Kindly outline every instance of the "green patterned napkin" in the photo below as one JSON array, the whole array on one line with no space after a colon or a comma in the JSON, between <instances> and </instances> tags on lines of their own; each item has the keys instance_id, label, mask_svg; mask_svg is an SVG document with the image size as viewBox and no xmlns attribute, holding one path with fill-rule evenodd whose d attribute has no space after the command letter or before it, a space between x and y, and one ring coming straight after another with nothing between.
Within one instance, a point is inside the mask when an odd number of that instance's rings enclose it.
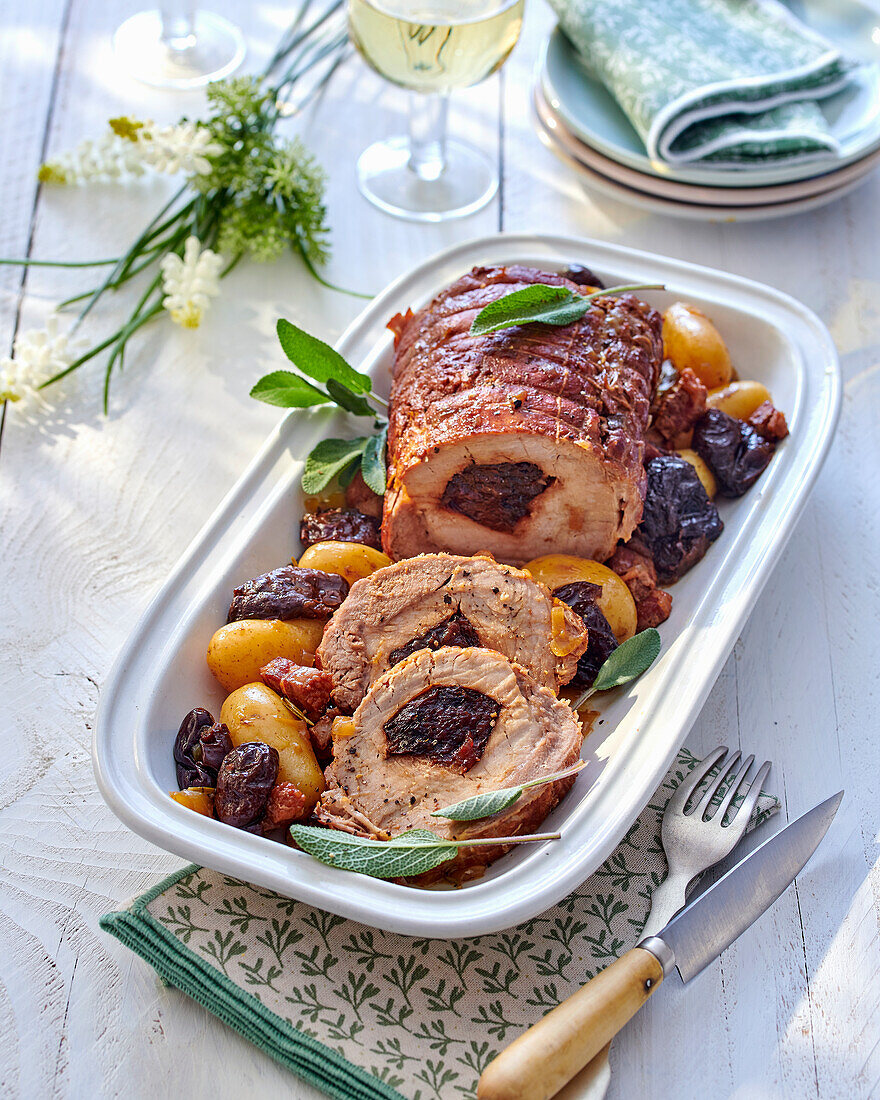
<instances>
[{"instance_id":1,"label":"green patterned napkin","mask_svg":"<svg viewBox=\"0 0 880 1100\"><path fill-rule=\"evenodd\" d=\"M816 101L843 88L851 66L830 43L803 25L777 0L579 0L549 0L586 68L609 89L640 135L651 158L673 164L700 161L733 168L747 168L750 164L824 157L839 150Z\"/></svg>"},{"instance_id":2,"label":"green patterned napkin","mask_svg":"<svg viewBox=\"0 0 880 1100\"><path fill-rule=\"evenodd\" d=\"M189 866L165 879L122 911L105 915L100 924L153 966L164 981L188 994L288 1068L333 1096L350 1100L447 1100L451 1097L473 1098L480 1072L503 1046L638 941L649 911L652 893L665 876L666 866L660 842L660 819L671 793L699 761L684 749L658 791L612 856L588 881L554 908L506 932L459 940L415 939L368 927L203 868ZM751 827L778 811L777 799L763 794Z\"/></svg>"}]
</instances>

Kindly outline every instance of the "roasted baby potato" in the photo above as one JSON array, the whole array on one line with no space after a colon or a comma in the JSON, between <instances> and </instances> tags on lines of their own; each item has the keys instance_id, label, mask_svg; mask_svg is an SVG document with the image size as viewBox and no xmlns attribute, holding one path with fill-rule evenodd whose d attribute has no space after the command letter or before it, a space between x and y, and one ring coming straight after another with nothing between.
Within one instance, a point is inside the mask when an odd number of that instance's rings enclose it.
<instances>
[{"instance_id":1,"label":"roasted baby potato","mask_svg":"<svg viewBox=\"0 0 880 1100\"><path fill-rule=\"evenodd\" d=\"M307 799L307 812L311 812L325 786L323 775L313 752L306 724L295 717L285 706L281 696L263 684L254 682L246 685L233 692L225 701L221 710L220 720L228 727L232 741L237 746L251 742L262 742L276 749L279 757L277 783L292 783Z\"/></svg>"},{"instance_id":2,"label":"roasted baby potato","mask_svg":"<svg viewBox=\"0 0 880 1100\"><path fill-rule=\"evenodd\" d=\"M726 386L732 379L732 367L729 352L720 334L712 321L697 308L677 301L667 309L664 315L662 332L665 356L670 359L677 370L691 369L708 389Z\"/></svg>"},{"instance_id":3,"label":"roasted baby potato","mask_svg":"<svg viewBox=\"0 0 880 1100\"><path fill-rule=\"evenodd\" d=\"M277 657L285 657L301 665L313 665L315 652L320 642L325 624L322 620L304 619L282 620L260 619L243 619L226 624L218 629L212 637L207 650L207 663L214 676L228 692L259 680L261 668Z\"/></svg>"},{"instance_id":4,"label":"roasted baby potato","mask_svg":"<svg viewBox=\"0 0 880 1100\"><path fill-rule=\"evenodd\" d=\"M360 543L327 540L314 544L305 550L298 563L301 568L317 569L340 575L351 585L362 578L370 575L379 569L391 565L391 559L380 551Z\"/></svg>"},{"instance_id":5,"label":"roasted baby potato","mask_svg":"<svg viewBox=\"0 0 880 1100\"><path fill-rule=\"evenodd\" d=\"M213 817L213 802L215 789L211 787L190 787L182 790L169 792L171 798L180 804L204 816Z\"/></svg>"},{"instance_id":6,"label":"roasted baby potato","mask_svg":"<svg viewBox=\"0 0 880 1100\"><path fill-rule=\"evenodd\" d=\"M703 458L690 448L683 448L675 451L679 457L683 458L693 466L710 499L714 499L717 491L717 484L713 473Z\"/></svg>"},{"instance_id":7,"label":"roasted baby potato","mask_svg":"<svg viewBox=\"0 0 880 1100\"><path fill-rule=\"evenodd\" d=\"M744 380L732 382L725 386L712 390L707 397L707 405L711 408L716 408L737 419L747 420L763 402L773 402L770 393L764 385L756 381Z\"/></svg>"},{"instance_id":8,"label":"roasted baby potato","mask_svg":"<svg viewBox=\"0 0 880 1100\"><path fill-rule=\"evenodd\" d=\"M577 581L585 581L602 586L602 593L596 602L607 620L618 641L623 642L636 633L637 615L635 603L626 583L608 567L596 561L563 554L549 554L532 560L523 567L537 581L547 586L551 591Z\"/></svg>"}]
</instances>

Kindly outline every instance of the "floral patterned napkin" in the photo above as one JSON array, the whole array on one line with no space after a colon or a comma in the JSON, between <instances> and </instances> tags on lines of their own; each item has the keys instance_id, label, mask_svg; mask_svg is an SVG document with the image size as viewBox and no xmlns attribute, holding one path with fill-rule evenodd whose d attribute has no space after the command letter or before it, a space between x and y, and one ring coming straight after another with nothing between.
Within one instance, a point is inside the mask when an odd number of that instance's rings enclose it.
<instances>
[{"instance_id":1,"label":"floral patterned napkin","mask_svg":"<svg viewBox=\"0 0 880 1100\"><path fill-rule=\"evenodd\" d=\"M332 1096L352 1100L443 1100L474 1097L477 1079L488 1062L517 1035L638 941L650 909L652 893L666 875L666 864L660 841L660 821L670 795L699 761L684 749L657 792L609 860L582 886L554 908L506 932L459 940L415 939L368 927L206 869L190 866L165 879L122 911L104 915L100 925L154 966L163 980L188 994L273 1057ZM780 808L775 798L762 793L751 828Z\"/></svg>"},{"instance_id":2,"label":"floral patterned napkin","mask_svg":"<svg viewBox=\"0 0 880 1100\"><path fill-rule=\"evenodd\" d=\"M607 86L643 140L650 157L673 164L705 160L718 167L747 168L750 164L827 157L839 150L816 101L843 88L851 66L833 45L800 23L779 0L572 0L549 0L584 66Z\"/></svg>"}]
</instances>

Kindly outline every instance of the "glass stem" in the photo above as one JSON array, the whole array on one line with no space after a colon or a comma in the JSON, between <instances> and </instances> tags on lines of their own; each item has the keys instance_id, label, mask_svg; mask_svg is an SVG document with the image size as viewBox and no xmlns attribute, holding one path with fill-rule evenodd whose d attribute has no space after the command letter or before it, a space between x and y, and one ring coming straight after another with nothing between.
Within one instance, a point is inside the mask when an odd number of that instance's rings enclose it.
<instances>
[{"instance_id":1,"label":"glass stem","mask_svg":"<svg viewBox=\"0 0 880 1100\"><path fill-rule=\"evenodd\" d=\"M446 161L447 118L449 98L447 93L428 94L409 92L409 136L410 152L408 167L422 180L428 182L437 180L444 172Z\"/></svg>"},{"instance_id":2,"label":"glass stem","mask_svg":"<svg viewBox=\"0 0 880 1100\"><path fill-rule=\"evenodd\" d=\"M167 0L160 4L161 32L161 42L171 54L181 54L193 48L195 44L195 16L196 4L195 0Z\"/></svg>"}]
</instances>

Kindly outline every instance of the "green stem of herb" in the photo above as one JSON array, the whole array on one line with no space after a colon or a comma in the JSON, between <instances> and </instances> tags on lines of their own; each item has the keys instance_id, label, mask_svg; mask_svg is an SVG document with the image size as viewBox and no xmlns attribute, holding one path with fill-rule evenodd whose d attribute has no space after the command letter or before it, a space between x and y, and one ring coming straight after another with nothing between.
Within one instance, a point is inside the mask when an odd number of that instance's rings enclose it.
<instances>
[{"instance_id":1,"label":"green stem of herb","mask_svg":"<svg viewBox=\"0 0 880 1100\"><path fill-rule=\"evenodd\" d=\"M0 265L8 265L28 267L77 268L84 268L106 266L118 263L120 258L89 261L56 261L33 259L0 258Z\"/></svg>"},{"instance_id":2,"label":"green stem of herb","mask_svg":"<svg viewBox=\"0 0 880 1100\"><path fill-rule=\"evenodd\" d=\"M572 705L573 710L578 711L590 697L596 693L596 689L591 687L583 692L575 701Z\"/></svg>"},{"instance_id":3,"label":"green stem of herb","mask_svg":"<svg viewBox=\"0 0 880 1100\"><path fill-rule=\"evenodd\" d=\"M450 841L449 843L459 847L496 845L500 843L506 844L533 842L560 839L561 835L559 832L551 833L524 835L500 838L496 837L475 838L471 839Z\"/></svg>"},{"instance_id":4,"label":"green stem of herb","mask_svg":"<svg viewBox=\"0 0 880 1100\"><path fill-rule=\"evenodd\" d=\"M576 764L564 770L526 782L521 785L523 790L527 790L537 786L543 785L549 782L554 782L576 774L586 767L586 761L579 760Z\"/></svg>"}]
</instances>

